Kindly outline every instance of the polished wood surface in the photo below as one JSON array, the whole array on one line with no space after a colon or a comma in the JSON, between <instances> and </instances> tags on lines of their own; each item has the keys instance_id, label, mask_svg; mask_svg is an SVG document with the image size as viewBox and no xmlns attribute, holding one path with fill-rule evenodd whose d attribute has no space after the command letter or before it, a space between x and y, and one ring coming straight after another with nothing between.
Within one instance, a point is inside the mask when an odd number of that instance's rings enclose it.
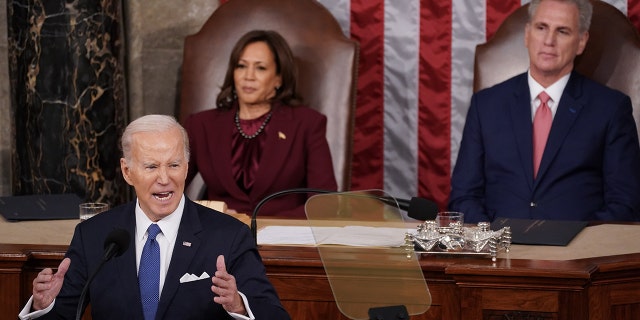
<instances>
[{"instance_id":1,"label":"polished wood surface","mask_svg":"<svg viewBox=\"0 0 640 320\"><path fill-rule=\"evenodd\" d=\"M432 306L422 315L412 316L412 319L582 319L597 320L636 319L640 311L640 252L637 239L640 229L624 225L603 225L586 228L568 247L546 247L551 254L547 255L543 247L527 246L514 246L509 254L502 253L494 264L486 257L423 255L418 259L432 296ZM293 319L346 319L337 307L317 249L310 246L281 246L261 245L260 249L269 277ZM23 225L1 222L0 230L0 319L14 319L18 311L30 296L32 280L39 271L46 267L56 267L64 255L66 244L30 244L33 240L21 240L14 234L11 239L5 237L7 229L28 228ZM48 232L56 232L52 239L62 239L72 234L75 221L51 222L52 228L31 229L30 234L41 238ZM584 257L570 256L570 252L577 252L591 242L592 252L583 252ZM616 248L608 248L612 243L617 247L627 248L628 254ZM568 258L562 260L562 250ZM596 243L606 243L602 247ZM606 252L616 252L612 256Z\"/></svg>"}]
</instances>

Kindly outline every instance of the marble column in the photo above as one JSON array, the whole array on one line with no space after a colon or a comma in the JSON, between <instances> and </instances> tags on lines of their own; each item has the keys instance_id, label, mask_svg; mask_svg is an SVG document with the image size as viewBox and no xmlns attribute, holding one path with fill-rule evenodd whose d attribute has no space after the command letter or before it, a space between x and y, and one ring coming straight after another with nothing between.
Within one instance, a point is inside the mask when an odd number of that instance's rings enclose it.
<instances>
[{"instance_id":1,"label":"marble column","mask_svg":"<svg viewBox=\"0 0 640 320\"><path fill-rule=\"evenodd\" d=\"M7 0L9 75L11 86L11 109L14 144L12 151L12 188L15 195L34 194L76 193L85 200L107 202L113 206L128 201L129 188L122 178L119 166L120 151L118 145L120 136L127 122L126 90L124 75L124 33L122 29L122 0Z\"/></svg>"}]
</instances>

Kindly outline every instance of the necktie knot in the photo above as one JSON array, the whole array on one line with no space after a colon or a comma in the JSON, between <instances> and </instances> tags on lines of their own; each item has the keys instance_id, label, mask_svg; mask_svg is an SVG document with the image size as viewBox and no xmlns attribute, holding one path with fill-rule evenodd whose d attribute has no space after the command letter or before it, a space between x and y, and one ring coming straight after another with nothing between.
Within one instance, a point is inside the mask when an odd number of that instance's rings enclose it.
<instances>
[{"instance_id":1,"label":"necktie knot","mask_svg":"<svg viewBox=\"0 0 640 320\"><path fill-rule=\"evenodd\" d=\"M148 238L152 240L155 240L156 236L161 232L161 230L157 224L151 224L148 229L147 231L148 233Z\"/></svg>"},{"instance_id":2,"label":"necktie knot","mask_svg":"<svg viewBox=\"0 0 640 320\"><path fill-rule=\"evenodd\" d=\"M538 96L541 102L541 104L548 104L546 103L550 100L550 96L544 91L542 91Z\"/></svg>"}]
</instances>

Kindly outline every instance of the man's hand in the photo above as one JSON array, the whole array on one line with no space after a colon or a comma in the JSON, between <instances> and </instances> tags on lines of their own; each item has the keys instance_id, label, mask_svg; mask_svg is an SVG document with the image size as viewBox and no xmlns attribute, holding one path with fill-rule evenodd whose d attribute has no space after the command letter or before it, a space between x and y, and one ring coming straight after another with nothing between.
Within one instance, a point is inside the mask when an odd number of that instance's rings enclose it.
<instances>
[{"instance_id":1,"label":"man's hand","mask_svg":"<svg viewBox=\"0 0 640 320\"><path fill-rule=\"evenodd\" d=\"M61 289L65 275L70 265L70 258L65 258L59 265L56 273L54 274L52 268L47 268L41 271L33 281L33 297L32 310L38 310L45 309L52 303L59 293Z\"/></svg>"},{"instance_id":2,"label":"man's hand","mask_svg":"<svg viewBox=\"0 0 640 320\"><path fill-rule=\"evenodd\" d=\"M212 284L211 291L219 296L214 297L214 302L222 305L224 309L228 312L239 314L246 315L246 310L243 301L238 292L236 284L235 277L227 272L224 257L222 254L217 259L216 266L217 270L212 278Z\"/></svg>"}]
</instances>

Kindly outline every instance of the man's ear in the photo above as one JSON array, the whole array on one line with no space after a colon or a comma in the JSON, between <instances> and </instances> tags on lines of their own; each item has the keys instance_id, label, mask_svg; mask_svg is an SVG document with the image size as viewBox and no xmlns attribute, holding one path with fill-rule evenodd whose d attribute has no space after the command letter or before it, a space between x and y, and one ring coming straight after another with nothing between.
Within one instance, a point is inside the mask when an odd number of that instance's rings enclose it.
<instances>
[{"instance_id":1,"label":"man's ear","mask_svg":"<svg viewBox=\"0 0 640 320\"><path fill-rule=\"evenodd\" d=\"M125 180L129 185L133 185L130 174L130 169L125 158L121 158L120 161L121 169L123 176Z\"/></svg>"},{"instance_id":2,"label":"man's ear","mask_svg":"<svg viewBox=\"0 0 640 320\"><path fill-rule=\"evenodd\" d=\"M589 38L589 32L587 31L580 35L579 46L577 53L577 55L579 55L583 53Z\"/></svg>"}]
</instances>

